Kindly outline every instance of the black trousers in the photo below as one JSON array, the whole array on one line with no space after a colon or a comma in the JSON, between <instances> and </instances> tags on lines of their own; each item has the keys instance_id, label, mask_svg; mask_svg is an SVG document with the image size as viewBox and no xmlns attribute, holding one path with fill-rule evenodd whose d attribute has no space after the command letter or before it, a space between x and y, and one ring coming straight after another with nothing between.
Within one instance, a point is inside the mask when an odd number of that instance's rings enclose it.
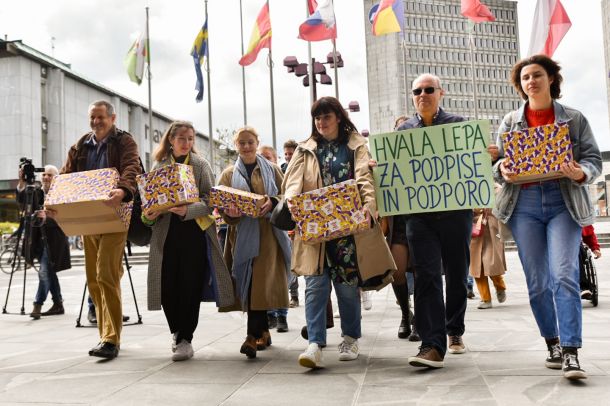
<instances>
[{"instance_id":1,"label":"black trousers","mask_svg":"<svg viewBox=\"0 0 610 406\"><path fill-rule=\"evenodd\" d=\"M182 222L178 225L173 218L165 244L163 254L161 296L162 306L172 334L177 333L176 343L184 339L191 342L195 330L198 324L199 314L204 282L209 275L209 267L207 261L207 242L204 235L195 221Z\"/></svg>"},{"instance_id":2,"label":"black trousers","mask_svg":"<svg viewBox=\"0 0 610 406\"><path fill-rule=\"evenodd\" d=\"M463 335L465 330L464 319L467 303L467 289L466 282L470 261L470 244L473 214L471 210L458 210L438 213L415 214L406 216L406 231L412 263L415 269L415 306L417 310L416 325L417 330L422 339L422 346L433 346L444 355L447 348L447 335ZM442 269L444 271L446 290L446 306L443 300L443 292Z\"/></svg>"},{"instance_id":3,"label":"black trousers","mask_svg":"<svg viewBox=\"0 0 610 406\"><path fill-rule=\"evenodd\" d=\"M252 310L251 307L252 283L252 279L250 282L248 298L249 301L247 315L248 315L247 326L247 334L252 336L257 339L262 338L263 332L267 331L269 330L268 323L267 314L267 310Z\"/></svg>"}]
</instances>

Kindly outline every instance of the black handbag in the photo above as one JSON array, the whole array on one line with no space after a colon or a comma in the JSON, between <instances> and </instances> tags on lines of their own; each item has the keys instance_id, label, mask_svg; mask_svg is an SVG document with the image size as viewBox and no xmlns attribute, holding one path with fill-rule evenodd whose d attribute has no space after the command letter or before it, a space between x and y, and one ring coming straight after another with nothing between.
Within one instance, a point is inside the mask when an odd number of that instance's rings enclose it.
<instances>
[{"instance_id":1,"label":"black handbag","mask_svg":"<svg viewBox=\"0 0 610 406\"><path fill-rule=\"evenodd\" d=\"M292 218L292 216L288 208L288 204L284 198L282 198L272 211L270 221L272 225L280 229L280 230L289 231L293 230L296 226L295 222Z\"/></svg>"},{"instance_id":2,"label":"black handbag","mask_svg":"<svg viewBox=\"0 0 610 406\"><path fill-rule=\"evenodd\" d=\"M131 219L127 239L132 243L139 246L144 246L149 245L152 234L152 228L143 223L141 218L142 214L142 203L138 187L137 186L134 195ZM140 159L140 164L142 169L142 173L144 173L144 168Z\"/></svg>"}]
</instances>

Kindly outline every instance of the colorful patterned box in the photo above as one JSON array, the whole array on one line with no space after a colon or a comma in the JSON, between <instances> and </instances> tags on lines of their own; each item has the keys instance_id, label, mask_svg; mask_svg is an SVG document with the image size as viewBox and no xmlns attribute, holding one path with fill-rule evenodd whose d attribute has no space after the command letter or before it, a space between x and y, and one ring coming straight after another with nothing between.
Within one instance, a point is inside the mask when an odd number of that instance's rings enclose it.
<instances>
[{"instance_id":1,"label":"colorful patterned box","mask_svg":"<svg viewBox=\"0 0 610 406\"><path fill-rule=\"evenodd\" d=\"M119 178L119 172L114 168L103 169L59 175L54 178L45 200L45 207L56 211L56 220L66 235L83 235L102 234L127 231L130 223L132 207L132 202L122 204L117 208L107 206L104 202L108 200L110 191L116 188Z\"/></svg>"},{"instance_id":2,"label":"colorful patterned box","mask_svg":"<svg viewBox=\"0 0 610 406\"><path fill-rule=\"evenodd\" d=\"M220 185L218 186L212 187L209 200L211 206L221 209L225 209L231 204L235 205L239 210L241 214L252 217L258 217L261 207L265 201L265 196L232 188L230 187Z\"/></svg>"},{"instance_id":3,"label":"colorful patterned box","mask_svg":"<svg viewBox=\"0 0 610 406\"><path fill-rule=\"evenodd\" d=\"M142 202L142 210L164 211L170 208L188 203L200 201L199 191L190 165L178 164L177 163L158 168L147 173L140 175L136 178Z\"/></svg>"},{"instance_id":4,"label":"colorful patterned box","mask_svg":"<svg viewBox=\"0 0 610 406\"><path fill-rule=\"evenodd\" d=\"M304 242L314 243L331 240L360 232L371 228L364 213L357 185L355 180L350 180L304 193L288 199L289 205L294 206L293 217L297 224L297 228Z\"/></svg>"},{"instance_id":5,"label":"colorful patterned box","mask_svg":"<svg viewBox=\"0 0 610 406\"><path fill-rule=\"evenodd\" d=\"M517 174L516 183L553 179L563 177L559 172L561 164L574 160L569 133L568 123L561 123L529 128L519 131L506 132L502 134L505 157L508 162L506 166Z\"/></svg>"}]
</instances>

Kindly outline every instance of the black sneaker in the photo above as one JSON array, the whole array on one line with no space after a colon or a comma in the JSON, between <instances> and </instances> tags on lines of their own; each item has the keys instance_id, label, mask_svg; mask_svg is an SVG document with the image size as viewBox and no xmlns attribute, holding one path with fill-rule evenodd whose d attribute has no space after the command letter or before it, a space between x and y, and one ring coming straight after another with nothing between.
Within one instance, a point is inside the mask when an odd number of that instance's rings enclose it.
<instances>
[{"instance_id":1,"label":"black sneaker","mask_svg":"<svg viewBox=\"0 0 610 406\"><path fill-rule=\"evenodd\" d=\"M278 320L276 316L268 315L267 314L268 322L268 329L270 330L276 328Z\"/></svg>"},{"instance_id":2,"label":"black sneaker","mask_svg":"<svg viewBox=\"0 0 610 406\"><path fill-rule=\"evenodd\" d=\"M277 332L287 332L288 330L288 328L286 316L278 316L277 321Z\"/></svg>"},{"instance_id":3,"label":"black sneaker","mask_svg":"<svg viewBox=\"0 0 610 406\"><path fill-rule=\"evenodd\" d=\"M563 361L562 368L564 373L564 377L568 379L573 380L586 379L587 377L585 372L580 366L576 349L566 351L564 347L563 356Z\"/></svg>"},{"instance_id":4,"label":"black sneaker","mask_svg":"<svg viewBox=\"0 0 610 406\"><path fill-rule=\"evenodd\" d=\"M545 359L545 367L552 369L562 369L562 350L560 344L556 343L557 344L546 344L549 352L549 356Z\"/></svg>"}]
</instances>

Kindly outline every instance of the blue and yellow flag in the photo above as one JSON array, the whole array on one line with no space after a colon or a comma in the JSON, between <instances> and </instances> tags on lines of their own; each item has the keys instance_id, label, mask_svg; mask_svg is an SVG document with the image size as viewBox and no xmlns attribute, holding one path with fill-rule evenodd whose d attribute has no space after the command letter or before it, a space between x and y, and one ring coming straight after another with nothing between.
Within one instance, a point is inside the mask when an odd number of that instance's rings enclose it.
<instances>
[{"instance_id":1,"label":"blue and yellow flag","mask_svg":"<svg viewBox=\"0 0 610 406\"><path fill-rule=\"evenodd\" d=\"M208 38L207 17L203 26L196 36L192 49L191 54L193 56L196 75L197 76L196 87L197 92L196 101L200 103L203 99L204 88L202 70L201 68L204 62L204 57L208 57Z\"/></svg>"}]
</instances>

